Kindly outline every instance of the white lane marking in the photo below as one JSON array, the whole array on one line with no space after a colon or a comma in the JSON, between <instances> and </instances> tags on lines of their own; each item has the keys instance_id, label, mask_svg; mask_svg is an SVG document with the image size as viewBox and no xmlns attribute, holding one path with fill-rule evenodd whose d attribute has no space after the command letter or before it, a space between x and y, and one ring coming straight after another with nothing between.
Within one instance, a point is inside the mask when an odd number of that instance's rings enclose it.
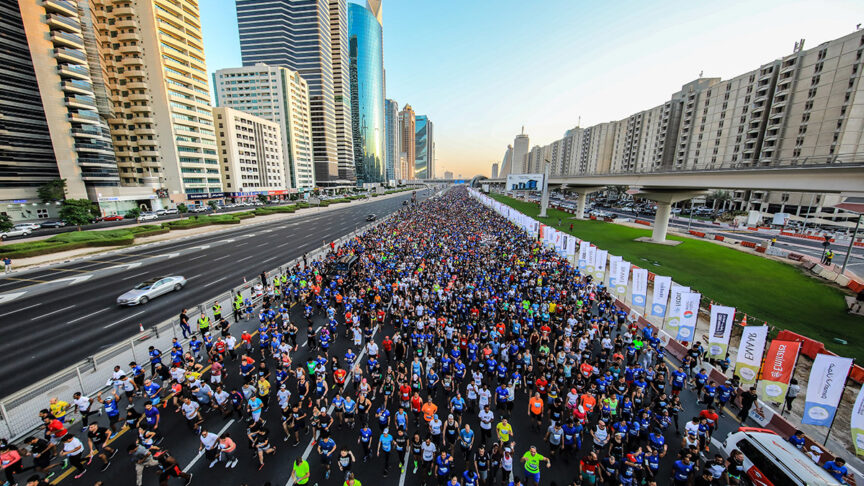
<instances>
[{"instance_id":1,"label":"white lane marking","mask_svg":"<svg viewBox=\"0 0 864 486\"><path fill-rule=\"evenodd\" d=\"M65 307L36 317L31 318L31 321L43 318L72 308L76 306L72 305Z\"/></svg>"},{"instance_id":2,"label":"white lane marking","mask_svg":"<svg viewBox=\"0 0 864 486\"><path fill-rule=\"evenodd\" d=\"M245 242L242 242L244 243L239 243L233 246L243 246L249 243Z\"/></svg>"},{"instance_id":3,"label":"white lane marking","mask_svg":"<svg viewBox=\"0 0 864 486\"><path fill-rule=\"evenodd\" d=\"M188 472L200 458L204 456L204 452L202 451L197 454L183 469L183 472ZM235 421L235 419L231 419L225 425L216 435L217 437L222 435Z\"/></svg>"},{"instance_id":4,"label":"white lane marking","mask_svg":"<svg viewBox=\"0 0 864 486\"><path fill-rule=\"evenodd\" d=\"M69 321L67 322L70 324L86 318L105 311L109 310L111 309L107 307L102 309L83 316Z\"/></svg>"},{"instance_id":5,"label":"white lane marking","mask_svg":"<svg viewBox=\"0 0 864 486\"><path fill-rule=\"evenodd\" d=\"M208 282L210 284L212 284L223 281L223 280L227 279L227 276L219 279Z\"/></svg>"},{"instance_id":6,"label":"white lane marking","mask_svg":"<svg viewBox=\"0 0 864 486\"><path fill-rule=\"evenodd\" d=\"M187 261L190 261L202 258L203 258L207 255L199 255L199 256L187 259Z\"/></svg>"},{"instance_id":7,"label":"white lane marking","mask_svg":"<svg viewBox=\"0 0 864 486\"><path fill-rule=\"evenodd\" d=\"M214 260L212 261L217 261L223 259L228 258L232 255L224 255L224 256L212 259Z\"/></svg>"},{"instance_id":8,"label":"white lane marking","mask_svg":"<svg viewBox=\"0 0 864 486\"><path fill-rule=\"evenodd\" d=\"M85 274L85 275L70 277L65 278L56 280L53 282L68 282L68 285L72 285L88 280L94 276L91 274Z\"/></svg>"},{"instance_id":9,"label":"white lane marking","mask_svg":"<svg viewBox=\"0 0 864 486\"><path fill-rule=\"evenodd\" d=\"M409 453L409 449L407 446L406 448L402 464L403 464L402 472L401 473L399 482L399 486L404 486L405 480L407 473L408 467Z\"/></svg>"},{"instance_id":10,"label":"white lane marking","mask_svg":"<svg viewBox=\"0 0 864 486\"><path fill-rule=\"evenodd\" d=\"M281 244L276 247L283 247L288 245L292 243L291 242L288 242Z\"/></svg>"},{"instance_id":11,"label":"white lane marking","mask_svg":"<svg viewBox=\"0 0 864 486\"><path fill-rule=\"evenodd\" d=\"M238 259L237 262L240 262L253 258L254 255L250 255L250 256L245 257L241 259Z\"/></svg>"},{"instance_id":12,"label":"white lane marking","mask_svg":"<svg viewBox=\"0 0 864 486\"><path fill-rule=\"evenodd\" d=\"M263 233L269 233L273 231L273 229L266 229L261 231Z\"/></svg>"},{"instance_id":13,"label":"white lane marking","mask_svg":"<svg viewBox=\"0 0 864 486\"><path fill-rule=\"evenodd\" d=\"M10 302L25 294L26 291L22 292L19 292L0 295L0 303ZM2 315L6 315L12 313L17 312L25 309L18 309ZM26 307L28 308L35 307L34 306ZM35 304L38 305L40 304Z\"/></svg>"},{"instance_id":14,"label":"white lane marking","mask_svg":"<svg viewBox=\"0 0 864 486\"><path fill-rule=\"evenodd\" d=\"M119 320L105 326L103 328L107 329L107 328L111 327L131 318L144 313L145 311L143 311L143 310L139 312L131 315Z\"/></svg>"},{"instance_id":15,"label":"white lane marking","mask_svg":"<svg viewBox=\"0 0 864 486\"><path fill-rule=\"evenodd\" d=\"M227 239L223 240L223 242L228 243L236 241L235 239L231 238L232 239Z\"/></svg>"},{"instance_id":16,"label":"white lane marking","mask_svg":"<svg viewBox=\"0 0 864 486\"><path fill-rule=\"evenodd\" d=\"M210 245L202 245L194 248L201 250L210 248Z\"/></svg>"},{"instance_id":17,"label":"white lane marking","mask_svg":"<svg viewBox=\"0 0 864 486\"><path fill-rule=\"evenodd\" d=\"M140 276L147 274L149 271L148 272L144 272L132 275L127 277L121 280L126 280Z\"/></svg>"},{"instance_id":18,"label":"white lane marking","mask_svg":"<svg viewBox=\"0 0 864 486\"><path fill-rule=\"evenodd\" d=\"M156 257L165 257L171 259L169 258L174 258L180 255L180 253L176 252L174 253L164 254L160 255L156 255Z\"/></svg>"},{"instance_id":19,"label":"white lane marking","mask_svg":"<svg viewBox=\"0 0 864 486\"><path fill-rule=\"evenodd\" d=\"M262 247L267 246L270 244L265 242L266 243L263 243L255 246L258 247Z\"/></svg>"},{"instance_id":20,"label":"white lane marking","mask_svg":"<svg viewBox=\"0 0 864 486\"><path fill-rule=\"evenodd\" d=\"M188 280L194 279L201 276L202 275L204 274L198 274L196 275L195 275L191 277L190 276Z\"/></svg>"},{"instance_id":21,"label":"white lane marking","mask_svg":"<svg viewBox=\"0 0 864 486\"><path fill-rule=\"evenodd\" d=\"M135 262L133 263L122 265L126 267L126 270L136 268L142 265L142 262Z\"/></svg>"},{"instance_id":22,"label":"white lane marking","mask_svg":"<svg viewBox=\"0 0 864 486\"><path fill-rule=\"evenodd\" d=\"M275 256L277 257L273 257L265 260L262 262L268 262L274 260L278 258L282 258L279 256Z\"/></svg>"},{"instance_id":23,"label":"white lane marking","mask_svg":"<svg viewBox=\"0 0 864 486\"><path fill-rule=\"evenodd\" d=\"M0 317L1 317L15 313L35 307L42 305L42 303L38 303L29 306L17 309L1 314L0 313ZM0 296L0 302L5 302L4 298L12 297L7 300L12 300L18 296L22 295L27 292L20 292L18 293Z\"/></svg>"}]
</instances>

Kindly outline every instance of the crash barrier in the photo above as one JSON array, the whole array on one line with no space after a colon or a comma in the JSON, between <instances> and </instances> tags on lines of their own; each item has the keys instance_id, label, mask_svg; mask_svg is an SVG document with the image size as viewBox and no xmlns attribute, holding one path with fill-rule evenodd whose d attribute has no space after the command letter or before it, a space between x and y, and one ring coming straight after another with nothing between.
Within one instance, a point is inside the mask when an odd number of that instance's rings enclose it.
<instances>
[{"instance_id":1,"label":"crash barrier","mask_svg":"<svg viewBox=\"0 0 864 486\"><path fill-rule=\"evenodd\" d=\"M127 339L82 360L27 387L0 399L0 435L7 436L10 441L17 441L31 434L42 425L38 412L47 407L50 399L55 396L70 403L73 393L80 391L83 395L92 397L111 388L110 378L116 364L128 373L128 363L134 361L149 371L149 347L153 346L163 351L163 358L171 348L174 337L185 346L189 340L182 338L182 330L179 325L179 318L172 318L149 327ZM216 294L197 305L187 307L190 327L197 328L197 319L218 301L227 319L232 313L232 303L237 294L244 298L251 298L256 308L261 304L262 295L254 295L254 286L260 282L257 278ZM392 215L364 226L334 241L337 247L390 219ZM303 262L302 256L265 272L265 277L284 273L290 268ZM307 261L312 262L324 258L331 247L327 244L306 253ZM142 326L139 322L132 321L129 325Z\"/></svg>"}]
</instances>

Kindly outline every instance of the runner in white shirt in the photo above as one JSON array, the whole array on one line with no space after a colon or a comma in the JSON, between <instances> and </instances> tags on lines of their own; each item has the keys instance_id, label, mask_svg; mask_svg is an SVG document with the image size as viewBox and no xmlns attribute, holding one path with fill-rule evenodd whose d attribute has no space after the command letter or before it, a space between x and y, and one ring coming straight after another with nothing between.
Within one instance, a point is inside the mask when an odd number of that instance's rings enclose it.
<instances>
[{"instance_id":1,"label":"runner in white shirt","mask_svg":"<svg viewBox=\"0 0 864 486\"><path fill-rule=\"evenodd\" d=\"M215 433L210 433L205 429L201 429L199 452L204 451L206 459L211 459L209 466L211 469L218 461L218 437Z\"/></svg>"}]
</instances>

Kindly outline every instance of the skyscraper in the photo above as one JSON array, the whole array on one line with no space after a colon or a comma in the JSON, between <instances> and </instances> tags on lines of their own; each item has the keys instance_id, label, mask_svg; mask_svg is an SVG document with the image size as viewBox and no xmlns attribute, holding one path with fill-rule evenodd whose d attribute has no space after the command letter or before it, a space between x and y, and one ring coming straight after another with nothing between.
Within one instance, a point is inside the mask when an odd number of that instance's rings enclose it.
<instances>
[{"instance_id":1,"label":"skyscraper","mask_svg":"<svg viewBox=\"0 0 864 486\"><path fill-rule=\"evenodd\" d=\"M400 157L402 150L399 120L399 112L398 103L394 100L386 99L385 104L385 172L387 180L403 179Z\"/></svg>"},{"instance_id":2,"label":"skyscraper","mask_svg":"<svg viewBox=\"0 0 864 486\"><path fill-rule=\"evenodd\" d=\"M433 124L426 115L416 115L415 142L415 152L414 175L416 179L429 179L434 178L434 137Z\"/></svg>"},{"instance_id":3,"label":"skyscraper","mask_svg":"<svg viewBox=\"0 0 864 486\"><path fill-rule=\"evenodd\" d=\"M214 92L217 106L229 107L255 115L280 125L286 182L289 188L296 189L302 192L313 189L315 185L311 129L310 123L308 83L298 74L284 67L267 66L261 62L253 66L217 70L213 75Z\"/></svg>"},{"instance_id":4,"label":"skyscraper","mask_svg":"<svg viewBox=\"0 0 864 486\"><path fill-rule=\"evenodd\" d=\"M216 131L220 149L224 151L221 155L223 183L226 191L234 197L245 197L254 196L249 192L267 193L273 190L282 195L286 192L285 167L283 160L281 134L282 130L279 124L254 115L227 107L216 107L213 111L217 127Z\"/></svg>"},{"instance_id":5,"label":"skyscraper","mask_svg":"<svg viewBox=\"0 0 864 486\"><path fill-rule=\"evenodd\" d=\"M515 174L519 174L526 173L527 157L529 149L529 136L524 133L524 126L522 132L515 137L513 145L513 152L511 164L511 169L510 173Z\"/></svg>"},{"instance_id":6,"label":"skyscraper","mask_svg":"<svg viewBox=\"0 0 864 486\"><path fill-rule=\"evenodd\" d=\"M371 7L350 2L348 10L351 106L354 164L358 183L376 183L385 181L385 152L384 148L385 128L384 101L383 44L383 35L380 17L380 2L377 2L378 12L371 11Z\"/></svg>"},{"instance_id":7,"label":"skyscraper","mask_svg":"<svg viewBox=\"0 0 864 486\"><path fill-rule=\"evenodd\" d=\"M497 162L492 164L491 171L491 178L494 179L498 178L499 166Z\"/></svg>"},{"instance_id":8,"label":"skyscraper","mask_svg":"<svg viewBox=\"0 0 864 486\"><path fill-rule=\"evenodd\" d=\"M399 114L399 121L401 137L401 148L402 152L405 156L402 178L410 180L415 179L415 155L416 147L415 143L416 131L416 123L415 114L411 106L407 104Z\"/></svg>"},{"instance_id":9,"label":"skyscraper","mask_svg":"<svg viewBox=\"0 0 864 486\"><path fill-rule=\"evenodd\" d=\"M351 102L347 79L348 71L348 51L342 44L333 47L333 38L342 43L343 32L347 44L347 18L343 22L340 16L346 9L343 0L237 0L236 4L242 60L245 67L263 63L273 66L283 66L299 73L308 83L310 102L310 114L316 182L320 185L333 185L340 179L340 164L353 165L350 142L350 131L344 122L345 106ZM337 127L337 104L341 121Z\"/></svg>"},{"instance_id":10,"label":"skyscraper","mask_svg":"<svg viewBox=\"0 0 864 486\"><path fill-rule=\"evenodd\" d=\"M347 0L329 0L331 43L333 74L333 83L335 110L336 136L338 159L338 175L341 183L354 182L356 178L354 160L353 139L351 123L351 104L349 54Z\"/></svg>"}]
</instances>

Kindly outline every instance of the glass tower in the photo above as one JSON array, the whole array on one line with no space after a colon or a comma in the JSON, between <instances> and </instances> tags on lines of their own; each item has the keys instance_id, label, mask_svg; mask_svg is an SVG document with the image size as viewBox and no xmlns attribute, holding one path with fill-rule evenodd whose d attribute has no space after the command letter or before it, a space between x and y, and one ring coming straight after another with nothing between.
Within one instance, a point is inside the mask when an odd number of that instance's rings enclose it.
<instances>
[{"instance_id":1,"label":"glass tower","mask_svg":"<svg viewBox=\"0 0 864 486\"><path fill-rule=\"evenodd\" d=\"M428 179L431 175L431 167L432 163L429 157L432 155L431 144L431 123L425 115L417 115L415 119L415 166L414 173L415 179Z\"/></svg>"},{"instance_id":2,"label":"glass tower","mask_svg":"<svg viewBox=\"0 0 864 486\"><path fill-rule=\"evenodd\" d=\"M355 169L358 183L379 183L385 181L385 156L384 145L385 131L383 53L383 35L380 17L367 6L349 2L348 9L349 43L352 129Z\"/></svg>"}]
</instances>

